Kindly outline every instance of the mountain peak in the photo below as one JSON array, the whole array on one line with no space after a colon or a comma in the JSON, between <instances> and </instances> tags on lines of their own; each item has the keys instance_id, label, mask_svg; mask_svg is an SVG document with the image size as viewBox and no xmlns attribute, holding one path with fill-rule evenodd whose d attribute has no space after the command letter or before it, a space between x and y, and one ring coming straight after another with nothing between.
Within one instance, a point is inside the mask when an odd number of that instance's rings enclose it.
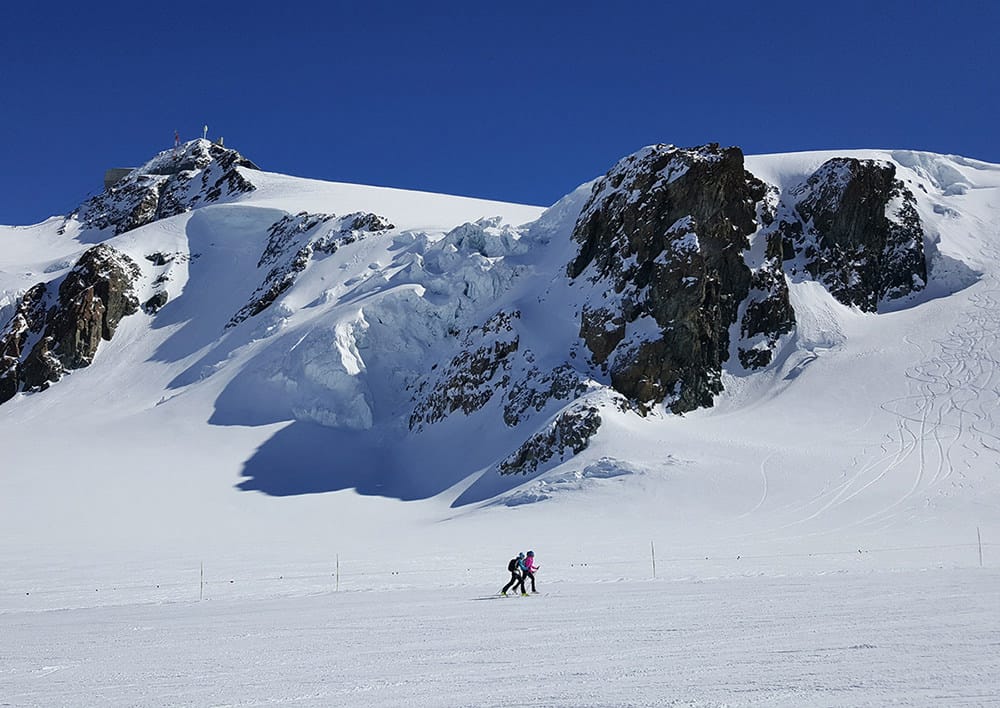
<instances>
[{"instance_id":1,"label":"mountain peak","mask_svg":"<svg viewBox=\"0 0 1000 708\"><path fill-rule=\"evenodd\" d=\"M255 186L239 172L239 168L260 170L255 164L237 151L204 139L196 139L161 152L105 189L103 193L84 202L78 210L67 217L67 223L77 219L83 229L113 229L116 235L195 208L254 190Z\"/></svg>"},{"instance_id":2,"label":"mountain peak","mask_svg":"<svg viewBox=\"0 0 1000 708\"><path fill-rule=\"evenodd\" d=\"M195 139L181 144L174 148L162 151L142 166L133 171L129 176L156 175L167 176L189 171L202 170L208 167L214 162L227 169L236 166L259 170L258 166L235 150L205 139Z\"/></svg>"}]
</instances>

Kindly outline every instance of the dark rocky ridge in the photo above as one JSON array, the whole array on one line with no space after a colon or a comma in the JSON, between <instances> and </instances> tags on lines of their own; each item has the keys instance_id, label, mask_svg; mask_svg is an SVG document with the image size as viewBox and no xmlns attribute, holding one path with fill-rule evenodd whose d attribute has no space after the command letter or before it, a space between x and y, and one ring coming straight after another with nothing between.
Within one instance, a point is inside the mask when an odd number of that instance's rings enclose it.
<instances>
[{"instance_id":1,"label":"dark rocky ridge","mask_svg":"<svg viewBox=\"0 0 1000 708\"><path fill-rule=\"evenodd\" d=\"M810 274L825 285L840 302L868 311L876 311L880 302L924 289L927 276L923 242L924 235L914 196L902 181L895 179L896 166L887 162L849 158L835 158L826 162L802 185L791 193L795 213L802 223L782 223L787 255L801 255Z\"/></svg>"},{"instance_id":2,"label":"dark rocky ridge","mask_svg":"<svg viewBox=\"0 0 1000 708\"><path fill-rule=\"evenodd\" d=\"M58 288L58 294L53 293L54 283L38 283L23 295L12 318L0 330L0 404L22 391L43 390L61 377L65 371L89 366L101 340L110 340L121 318L137 311L139 304L133 288L141 270L129 257L102 243L86 251ZM67 216L60 234L73 219L79 221L82 230L110 230L115 235L239 193L251 191L256 188L239 173L238 168L259 169L237 152L205 140L194 140L173 150L164 151ZM142 307L153 315L168 301L166 291L155 292ZM158 253L148 257L152 264L162 266L174 257Z\"/></svg>"},{"instance_id":3,"label":"dark rocky ridge","mask_svg":"<svg viewBox=\"0 0 1000 708\"><path fill-rule=\"evenodd\" d=\"M458 411L470 415L482 409L495 397L499 398L503 423L513 429L535 414L540 413L553 402L574 400L587 392L588 387L580 373L566 363L547 371L536 366L533 352L521 346L518 330L522 313L515 311L499 311L481 325L472 327L463 333L459 342L460 350L445 367L426 376L413 386L413 410L409 419L409 429L418 431L429 425L439 422Z\"/></svg>"}]
</instances>

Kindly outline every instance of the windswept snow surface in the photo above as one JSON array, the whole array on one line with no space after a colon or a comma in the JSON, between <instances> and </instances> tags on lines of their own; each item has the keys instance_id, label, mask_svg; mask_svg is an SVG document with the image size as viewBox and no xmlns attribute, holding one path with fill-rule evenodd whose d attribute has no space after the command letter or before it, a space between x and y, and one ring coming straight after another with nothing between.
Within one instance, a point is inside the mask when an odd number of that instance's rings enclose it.
<instances>
[{"instance_id":1,"label":"windswept snow surface","mask_svg":"<svg viewBox=\"0 0 1000 708\"><path fill-rule=\"evenodd\" d=\"M915 195L928 240L929 288L872 315L845 307L807 277L789 278L798 325L767 370L751 374L731 364L715 407L679 417L656 411L646 418L606 407L600 432L583 454L530 477L497 477L493 463L525 437L482 414L452 416L417 436L405 430L415 377L457 351L457 335L504 308L521 310L522 342L545 365L557 363L579 331L572 306L581 302L563 274L575 250L568 236L591 187L586 184L550 209L308 180L243 170L258 189L108 239L140 264L139 301L164 288L170 299L158 313L127 316L93 361L39 394L18 394L0 412L0 705L195 705L234 704L501 705L525 695L510 683L525 680L541 705L997 705L997 568L1000 553L1000 165L918 152L872 150L747 157L747 168L782 191L792 190L830 156L890 159ZM35 282L60 278L100 235L54 219L32 227L0 227L0 324L9 318L19 295ZM230 326L266 283L268 267L259 267L273 223L304 211L318 216L317 227L290 234L279 259L313 248L310 263L267 309ZM544 597L486 602L504 581L506 559L531 546L539 553ZM373 212L393 225L346 242L339 228L358 212ZM155 253L172 255L164 266L146 258Z\"/></svg>"},{"instance_id":2,"label":"windswept snow surface","mask_svg":"<svg viewBox=\"0 0 1000 708\"><path fill-rule=\"evenodd\" d=\"M882 706L886 705L985 706L1000 703L1000 654L997 650L1000 572L976 569L893 573L840 573L802 577L744 577L642 582L540 581L541 596L499 598L493 585L458 585L444 577L439 585L417 591L335 592L267 599L217 599L32 613L0 614L4 643L0 705L29 706L96 705L162 706L283 705L306 706L548 706Z\"/></svg>"}]
</instances>

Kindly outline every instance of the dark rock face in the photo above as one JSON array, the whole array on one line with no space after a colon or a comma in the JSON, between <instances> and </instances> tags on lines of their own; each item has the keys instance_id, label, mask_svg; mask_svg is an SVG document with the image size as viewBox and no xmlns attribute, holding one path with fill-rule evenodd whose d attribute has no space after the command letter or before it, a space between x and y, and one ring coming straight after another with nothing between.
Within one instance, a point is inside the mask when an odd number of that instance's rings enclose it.
<instances>
[{"instance_id":1,"label":"dark rock face","mask_svg":"<svg viewBox=\"0 0 1000 708\"><path fill-rule=\"evenodd\" d=\"M344 217L343 221L348 222L346 226L342 231L359 232L378 232L390 230L395 228L394 224L390 223L388 219L380 215L368 212L357 212Z\"/></svg>"},{"instance_id":2,"label":"dark rock face","mask_svg":"<svg viewBox=\"0 0 1000 708\"><path fill-rule=\"evenodd\" d=\"M583 395L589 389L578 371L565 364L549 370L540 369L534 362L534 353L522 347L517 329L521 316L519 310L498 312L481 325L469 328L460 338L461 351L439 372L426 377L414 387L414 408L409 421L410 430L418 431L427 425L438 423L459 410L467 416L482 409L492 400L498 399L504 424L511 428L517 427L555 402L570 401Z\"/></svg>"},{"instance_id":3,"label":"dark rock face","mask_svg":"<svg viewBox=\"0 0 1000 708\"><path fill-rule=\"evenodd\" d=\"M22 296L13 316L0 331L0 403L6 402L16 394L21 384L21 362L31 342L31 338L40 334L45 325L47 287L45 283L39 283L31 288Z\"/></svg>"},{"instance_id":4,"label":"dark rock face","mask_svg":"<svg viewBox=\"0 0 1000 708\"><path fill-rule=\"evenodd\" d=\"M174 254L165 254L161 252L157 252L146 255L145 258L155 266L160 267L168 265L174 258Z\"/></svg>"},{"instance_id":5,"label":"dark rock face","mask_svg":"<svg viewBox=\"0 0 1000 708\"><path fill-rule=\"evenodd\" d=\"M437 423L458 410L468 415L482 409L498 389L504 388L510 383L511 357L519 349L519 338L513 323L521 317L518 311L508 312L500 311L479 327L472 327L464 334L462 351L451 360L443 372L436 379L422 381L415 394L416 405L409 419L409 428L418 430L426 424Z\"/></svg>"},{"instance_id":6,"label":"dark rock face","mask_svg":"<svg viewBox=\"0 0 1000 708\"><path fill-rule=\"evenodd\" d=\"M294 215L285 216L270 227L268 234L268 243L256 267L269 269L263 283L256 289L250 302L244 306L231 318L225 327L230 328L264 311L283 293L293 285L297 277L317 255L331 255L342 247L364 239L369 233L387 231L396 227L385 218L374 213L358 212L341 217L330 214L301 212Z\"/></svg>"},{"instance_id":7,"label":"dark rock face","mask_svg":"<svg viewBox=\"0 0 1000 708\"><path fill-rule=\"evenodd\" d=\"M168 294L164 291L159 291L147 300L143 305L143 310L149 314L154 314L160 310L168 301Z\"/></svg>"},{"instance_id":8,"label":"dark rock face","mask_svg":"<svg viewBox=\"0 0 1000 708\"><path fill-rule=\"evenodd\" d=\"M642 409L666 399L672 411L679 413L712 404L712 396L721 391L721 364L729 358L729 326L736 321L739 307L749 293L753 275L743 259L749 236L757 230L756 205L765 195L765 185L744 169L742 151L713 144L690 150L658 145L626 158L598 182L574 229L573 237L580 245L579 253L567 269L570 278L586 277L598 294L582 308L580 335L595 362L610 375L612 386Z\"/></svg>"},{"instance_id":9,"label":"dark rock face","mask_svg":"<svg viewBox=\"0 0 1000 708\"><path fill-rule=\"evenodd\" d=\"M780 337L792 331L795 325L795 314L789 299L788 285L782 268L782 239L780 234L774 232L768 236L764 263L752 273L751 288L740 324L741 339L737 351L740 362L745 369L760 369L770 364Z\"/></svg>"},{"instance_id":10,"label":"dark rock face","mask_svg":"<svg viewBox=\"0 0 1000 708\"><path fill-rule=\"evenodd\" d=\"M551 424L531 437L516 451L501 462L498 468L500 475L520 474L525 475L537 471L540 466L553 460L558 463L583 451L589 446L589 441L598 431L602 422L597 407L581 403L576 403L561 412Z\"/></svg>"},{"instance_id":11,"label":"dark rock face","mask_svg":"<svg viewBox=\"0 0 1000 708\"><path fill-rule=\"evenodd\" d=\"M536 367L529 368L523 377L511 383L504 403L503 416L505 424L512 428L517 426L531 414L543 411L551 402L573 400L583 395L589 389L578 372L568 365L564 364L544 373Z\"/></svg>"},{"instance_id":12,"label":"dark rock face","mask_svg":"<svg viewBox=\"0 0 1000 708\"><path fill-rule=\"evenodd\" d=\"M101 340L111 340L121 319L137 311L138 302L132 288L139 274L138 266L125 255L106 245L99 245L87 250L60 285L55 303L46 310L44 300L48 290L46 284L39 284L25 294L13 319L0 341L4 357L2 378L5 397L0 400L7 400L19 390L41 390L59 379L65 371L84 367L90 364ZM23 358L31 333L41 334Z\"/></svg>"},{"instance_id":13,"label":"dark rock face","mask_svg":"<svg viewBox=\"0 0 1000 708\"><path fill-rule=\"evenodd\" d=\"M786 249L805 258L805 268L842 303L856 306L865 311L875 311L882 300L897 298L924 288L927 278L923 244L923 231L912 192L900 181L895 179L895 166L887 162L849 158L835 158L826 162L802 185L792 192L795 210L803 222L799 227L786 227Z\"/></svg>"},{"instance_id":14,"label":"dark rock face","mask_svg":"<svg viewBox=\"0 0 1000 708\"><path fill-rule=\"evenodd\" d=\"M236 152L205 140L194 140L177 149L163 152L141 168L134 171L101 194L87 201L70 218L77 218L85 228L98 229L113 228L115 234L123 233L160 219L173 216L199 206L241 193L252 191L256 188L240 174L237 168L259 169L253 163Z\"/></svg>"}]
</instances>

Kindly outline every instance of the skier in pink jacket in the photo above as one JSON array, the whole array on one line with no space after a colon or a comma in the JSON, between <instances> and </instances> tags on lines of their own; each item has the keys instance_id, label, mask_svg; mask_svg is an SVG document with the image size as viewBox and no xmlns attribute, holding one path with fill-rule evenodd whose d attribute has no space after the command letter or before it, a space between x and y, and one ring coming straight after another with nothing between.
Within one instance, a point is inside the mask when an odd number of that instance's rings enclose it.
<instances>
[{"instance_id":1,"label":"skier in pink jacket","mask_svg":"<svg viewBox=\"0 0 1000 708\"><path fill-rule=\"evenodd\" d=\"M532 593L537 593L535 585L535 571L541 567L534 564L534 552L530 550L526 553L526 557L523 561L524 574L521 583L522 595L527 595L525 581L530 579Z\"/></svg>"}]
</instances>

